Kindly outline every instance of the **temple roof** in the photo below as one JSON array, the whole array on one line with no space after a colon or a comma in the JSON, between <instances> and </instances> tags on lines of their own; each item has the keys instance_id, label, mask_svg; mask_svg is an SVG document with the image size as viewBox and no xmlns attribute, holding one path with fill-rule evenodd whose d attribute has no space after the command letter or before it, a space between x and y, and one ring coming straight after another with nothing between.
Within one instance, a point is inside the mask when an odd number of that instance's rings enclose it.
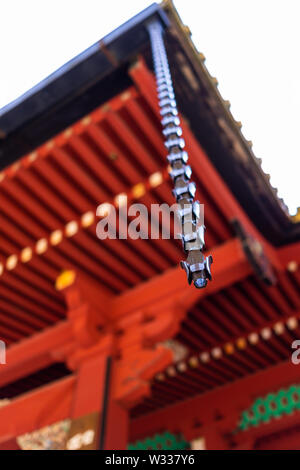
<instances>
[{"instance_id":1,"label":"temple roof","mask_svg":"<svg viewBox=\"0 0 300 470\"><path fill-rule=\"evenodd\" d=\"M197 51L191 39L188 27L183 25L171 1L165 1L160 5L154 4L121 26L72 60L17 100L4 108L0 114L0 167L4 168L16 161L115 95L133 84L127 70L139 54L143 55L149 67L152 68L149 40L145 26L152 17L159 18L164 28L168 55L174 79L174 84L177 100L182 113L215 167L255 224L268 240L276 246L299 240L300 234L300 224L293 222L283 201L277 197L277 191L269 184L269 176L262 171L259 160L253 154L250 143L246 141L240 130L240 123L236 122L230 112L227 102L222 99L217 87L217 80L211 76L205 66L203 54Z\"/></svg>"},{"instance_id":2,"label":"temple roof","mask_svg":"<svg viewBox=\"0 0 300 470\"><path fill-rule=\"evenodd\" d=\"M149 40L145 26L151 17L157 17L164 27L166 43L187 148L200 201L205 204L206 244L208 250L215 250L214 280L190 309L177 334L177 340L190 349L184 364L163 373L163 377L156 377L152 385L152 398L147 399L133 411L135 417L195 393L204 392L286 359L290 353L290 340L299 334L298 316L300 303L299 289L300 281L293 255L299 253L298 245L286 245L300 240L300 224L292 222L283 203L279 200L219 92L203 61L203 55L197 52L171 3L166 1L162 6L154 4L70 62L25 95L4 109L0 116L0 159L2 171L0 175L0 328L1 336L12 349L55 324L64 324L66 309L63 296L55 288L55 280L62 270L71 269L90 280L103 295L123 309L138 299L146 303L168 301L188 286L183 272L177 267L182 255L182 247L178 240L97 240L95 211L98 204L108 202L118 208L125 194L129 201L140 201L148 207L154 203L174 203L168 176L153 74ZM278 271L278 285L268 288L254 274L236 236L232 222L236 217L259 242ZM69 372L59 363L30 378L36 386L64 375ZM14 396L24 391L24 383L16 382L3 396Z\"/></svg>"}]
</instances>

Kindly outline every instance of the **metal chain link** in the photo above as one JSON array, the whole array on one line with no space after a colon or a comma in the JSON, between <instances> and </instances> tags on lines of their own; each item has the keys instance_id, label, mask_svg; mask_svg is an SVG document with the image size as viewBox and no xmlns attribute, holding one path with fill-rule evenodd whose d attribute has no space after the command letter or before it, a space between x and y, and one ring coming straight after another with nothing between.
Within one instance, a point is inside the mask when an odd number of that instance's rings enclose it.
<instances>
[{"instance_id":1,"label":"metal chain link","mask_svg":"<svg viewBox=\"0 0 300 470\"><path fill-rule=\"evenodd\" d=\"M186 261L181 261L181 266L186 272L189 284L193 281L196 288L204 288L207 284L207 279L211 280L211 273L212 255L205 258L202 251L204 247L204 237L205 225L200 223L200 211L201 207L199 201L193 201L196 190L196 186L194 182L190 182L192 171L190 166L186 164L188 160L188 153L184 150L185 142L182 136L182 131L176 103L168 61L163 39L162 27L158 21L152 21L148 26L151 43L159 104L165 145L169 153L167 158L171 168L170 175L174 183L173 194L179 206L178 213L182 226L182 232L181 236L184 250L187 255Z\"/></svg>"}]
</instances>

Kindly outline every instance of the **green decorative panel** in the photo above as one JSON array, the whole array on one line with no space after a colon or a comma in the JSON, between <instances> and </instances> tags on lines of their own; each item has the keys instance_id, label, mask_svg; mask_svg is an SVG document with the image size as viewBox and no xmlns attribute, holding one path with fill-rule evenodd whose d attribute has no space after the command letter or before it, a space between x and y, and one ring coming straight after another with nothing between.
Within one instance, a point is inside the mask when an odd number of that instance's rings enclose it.
<instances>
[{"instance_id":1,"label":"green decorative panel","mask_svg":"<svg viewBox=\"0 0 300 470\"><path fill-rule=\"evenodd\" d=\"M128 445L128 450L179 450L189 449L190 447L189 443L183 439L181 435L178 434L176 435L167 431L162 434L156 434L153 436L140 441L137 441Z\"/></svg>"},{"instance_id":2,"label":"green decorative panel","mask_svg":"<svg viewBox=\"0 0 300 470\"><path fill-rule=\"evenodd\" d=\"M278 418L286 414L291 414L296 410L300 409L300 385L293 385L287 389L281 389L276 393L271 393L264 397L257 398L250 408L242 412L240 422L238 426L239 430L246 430L254 426L269 422L271 419Z\"/></svg>"}]
</instances>

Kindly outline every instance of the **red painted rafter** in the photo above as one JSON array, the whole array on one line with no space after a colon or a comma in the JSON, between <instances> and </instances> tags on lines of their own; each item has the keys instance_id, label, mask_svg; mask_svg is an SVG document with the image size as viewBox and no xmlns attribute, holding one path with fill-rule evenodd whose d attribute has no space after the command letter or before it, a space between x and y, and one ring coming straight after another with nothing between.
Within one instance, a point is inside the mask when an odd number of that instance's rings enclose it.
<instances>
[{"instance_id":1,"label":"red painted rafter","mask_svg":"<svg viewBox=\"0 0 300 470\"><path fill-rule=\"evenodd\" d=\"M216 294L212 299L202 301L204 316L199 331L203 330L203 338L199 341L187 331L180 331L201 350L205 343L215 345L209 332L217 321L220 342L226 340L226 335L232 328L234 340L246 323L260 326L264 309L272 322L280 311L288 315L300 304L296 286L297 274L292 282L285 274L279 274L280 286L272 291L273 303L268 302L265 287L252 286L252 293L258 293L252 306L243 293L250 281L243 281L240 288L217 294L221 290L238 281L243 280L252 272L238 241L231 239L230 219L236 215L249 230L261 240L273 264L282 271L290 260L299 261L299 245L275 251L258 233L215 171L186 124L183 125L191 161L201 163L201 173L196 169L195 180L200 188L199 198L206 201L207 240L209 247L227 241L213 250L215 261L213 266L214 280L205 291L197 291L187 286L184 274L179 268L173 268L143 284L142 279L163 271L178 261L180 252L177 245L169 241L121 242L117 240L105 242L100 245L95 238L95 225L60 244L59 249L51 248L41 257L35 257L29 264L18 267L15 273L5 273L1 294L11 303L12 317L7 325L2 318L2 330L11 341L21 339L22 335L32 333L32 325L17 326L21 318L30 320L30 311L33 311L32 322L37 329L62 317L64 306L52 287L59 269L73 266L74 259L81 270L89 273L116 292L128 290L107 303L107 310L112 311L112 320L117 324L118 320L138 310L155 310L158 305L166 307L171 303L184 310L209 294ZM34 167L22 168L14 174L9 170L11 179L5 179L2 188L6 206L2 229L4 238L2 257L27 245L32 246L38 237L48 236L49 231L60 228L104 200L111 200L116 193L125 191L165 165L165 153L159 128L159 116L153 98L152 78L146 69L136 72L134 68L132 73L142 94L132 88L92 114L96 119L86 125L82 121L74 125L71 137L62 132L52 143L43 146ZM166 383L157 385L156 394L148 400L148 407L165 404L168 392L176 400L192 391L204 392L217 385L236 379L253 368L254 360L261 360L264 367L280 359L285 349L273 336L267 345L261 344L246 357L239 351L233 360L230 356L223 358L223 363L213 363L209 371L203 366L187 372L180 382L174 379L171 389ZM72 341L69 326L61 331L59 326L19 344L17 349L9 348L9 367L4 375L0 375L0 384L10 382L48 364L57 359L56 350ZM154 188L139 200L149 206L154 202L172 201L169 181L158 187ZM20 215L20 207L25 215L14 231L14 219ZM192 330L198 328L196 321L189 324ZM147 113L146 100L154 113ZM20 305L25 305L25 312L20 312ZM195 319L199 314L196 307L194 311ZM11 240L5 240L11 231ZM135 283L140 285L128 291ZM110 154L116 154L117 158L110 158Z\"/></svg>"},{"instance_id":2,"label":"red painted rafter","mask_svg":"<svg viewBox=\"0 0 300 470\"><path fill-rule=\"evenodd\" d=\"M128 190L128 185L138 183L149 172L165 167L165 152L160 131L159 116L146 102L148 98L145 83L137 80L137 87L132 87L62 133L38 149L36 160L28 156L21 160L19 165L8 169L3 184L3 195L8 203L2 208L6 212L1 225L4 239L13 241L2 244L6 249L5 254L9 255L14 246L17 252L25 246L33 247L38 237L49 236L49 231L55 228L63 229L66 222L79 217L84 211L92 209L105 198L111 200L115 193ZM70 240L64 240L58 248L51 248L41 257L34 256L26 267L19 265L11 274L14 287L5 285L7 272L4 273L3 296L15 302L15 320L19 322L18 301L25 295L28 308L42 321L53 323L63 315L60 305L53 306L55 295L53 288L54 279L62 268L77 268L97 279L114 292L123 291L164 270L180 260L180 245L167 240L128 241L98 242L95 238L95 224L83 233L82 231ZM196 172L195 176L200 189L200 200L206 200L207 244L210 248L230 236L229 213L224 215L224 209L220 209L200 173ZM202 162L208 172L210 184L222 189L222 194L218 201L225 199L231 203L231 215L236 209L229 197L230 193L221 181L217 180L195 138L189 134L191 160ZM139 200L149 207L151 202L173 202L168 181L154 189ZM135 115L145 118L145 125L143 129ZM36 296L40 296L40 304L36 303ZM29 208L33 207L31 221ZM39 289L31 290L38 284Z\"/></svg>"}]
</instances>

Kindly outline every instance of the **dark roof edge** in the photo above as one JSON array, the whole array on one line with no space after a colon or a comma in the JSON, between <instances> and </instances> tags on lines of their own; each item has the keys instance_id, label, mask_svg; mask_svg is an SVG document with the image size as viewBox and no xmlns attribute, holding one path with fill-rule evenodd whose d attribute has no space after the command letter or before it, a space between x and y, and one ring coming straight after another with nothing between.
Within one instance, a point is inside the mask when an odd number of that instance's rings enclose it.
<instances>
[{"instance_id":1,"label":"dark roof edge","mask_svg":"<svg viewBox=\"0 0 300 470\"><path fill-rule=\"evenodd\" d=\"M94 44L58 69L25 93L10 103L3 107L0 111L0 135L5 137L42 113L51 106L55 106L56 103L72 93L75 89L71 90L64 86L67 76L74 73L75 69L78 77L80 76L85 64L96 56L102 60L101 66L102 76L97 76L98 81L107 74L111 72L113 66L106 53L100 49L104 46L108 50L113 49L116 44L122 41L123 45L126 44L127 52L122 58L130 56L137 46L136 41L132 48L131 41L126 41L127 36L132 36L133 32L137 33L151 18L158 18L164 27L168 27L169 22L166 14L159 4L154 3L139 13L112 32L103 37L100 41ZM76 82L76 89L82 85L86 86L86 70L84 75L83 73L81 83ZM55 87L56 93L56 97L51 90L47 97L47 91ZM145 38L139 33L138 38L143 42Z\"/></svg>"}]
</instances>

